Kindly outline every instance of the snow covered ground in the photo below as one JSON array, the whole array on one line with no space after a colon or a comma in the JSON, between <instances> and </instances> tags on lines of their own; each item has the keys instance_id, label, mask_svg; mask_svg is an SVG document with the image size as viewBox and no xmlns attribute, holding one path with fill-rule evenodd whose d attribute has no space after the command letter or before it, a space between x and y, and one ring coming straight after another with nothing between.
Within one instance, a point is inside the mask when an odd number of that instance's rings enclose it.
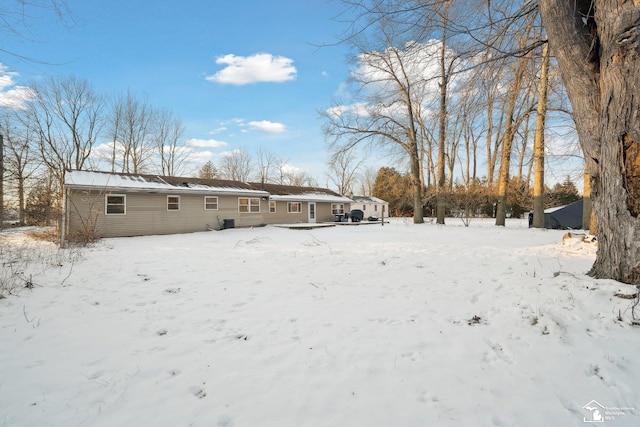
<instances>
[{"instance_id":1,"label":"snow covered ground","mask_svg":"<svg viewBox=\"0 0 640 427\"><path fill-rule=\"evenodd\" d=\"M295 230L271 227L164 236L106 239L88 248L60 251L47 243L31 241L19 231L0 235L0 245L22 248L17 252L1 252L5 266L16 253L38 253L22 275L34 284L0 300L0 426L236 426L328 426L580 426L599 417L605 426L640 426L640 327L631 326L633 301L614 297L615 292L633 293L635 288L612 281L593 279L585 275L594 260L596 247L575 237L563 240L564 231L528 229L525 220L507 220L507 227L495 227L492 220L473 220L467 229L460 220L447 219L447 225L413 225L410 220L392 219L390 224Z\"/></svg>"}]
</instances>

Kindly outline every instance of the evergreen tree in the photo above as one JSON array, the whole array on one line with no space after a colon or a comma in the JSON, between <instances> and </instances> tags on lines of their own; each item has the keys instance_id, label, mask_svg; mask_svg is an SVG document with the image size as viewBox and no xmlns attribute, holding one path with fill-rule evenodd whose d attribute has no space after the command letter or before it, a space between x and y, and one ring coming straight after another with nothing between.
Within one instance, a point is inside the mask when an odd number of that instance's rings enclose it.
<instances>
[{"instance_id":1,"label":"evergreen tree","mask_svg":"<svg viewBox=\"0 0 640 427\"><path fill-rule=\"evenodd\" d=\"M550 207L563 206L574 202L581 199L581 197L575 185L571 180L568 175L563 183L556 183L549 193L548 204L547 206Z\"/></svg>"},{"instance_id":2,"label":"evergreen tree","mask_svg":"<svg viewBox=\"0 0 640 427\"><path fill-rule=\"evenodd\" d=\"M386 167L382 167L378 172L374 183L372 195L389 202L389 215L401 216L413 213L412 195L411 184L411 178L407 175L402 175L393 168Z\"/></svg>"},{"instance_id":3,"label":"evergreen tree","mask_svg":"<svg viewBox=\"0 0 640 427\"><path fill-rule=\"evenodd\" d=\"M215 179L219 177L219 175L218 171L214 165L211 160L209 160L202 166L198 172L198 177L202 179Z\"/></svg>"}]
</instances>

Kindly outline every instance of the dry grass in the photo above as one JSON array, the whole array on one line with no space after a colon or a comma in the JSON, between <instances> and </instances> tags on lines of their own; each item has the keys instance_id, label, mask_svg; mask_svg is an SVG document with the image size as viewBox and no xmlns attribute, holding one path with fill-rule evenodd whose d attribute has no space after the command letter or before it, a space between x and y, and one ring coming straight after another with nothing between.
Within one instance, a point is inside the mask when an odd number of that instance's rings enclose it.
<instances>
[{"instance_id":1,"label":"dry grass","mask_svg":"<svg viewBox=\"0 0 640 427\"><path fill-rule=\"evenodd\" d=\"M0 299L13 295L18 295L22 289L32 289L39 286L43 273L51 269L68 269L70 275L75 261L81 258L81 248L60 249L59 244L59 234L55 226L22 230L12 230L4 234L0 234Z\"/></svg>"},{"instance_id":2,"label":"dry grass","mask_svg":"<svg viewBox=\"0 0 640 427\"><path fill-rule=\"evenodd\" d=\"M35 240L56 243L56 244L60 242L60 231L55 227L41 227L43 228L31 230L26 233L29 237Z\"/></svg>"}]
</instances>

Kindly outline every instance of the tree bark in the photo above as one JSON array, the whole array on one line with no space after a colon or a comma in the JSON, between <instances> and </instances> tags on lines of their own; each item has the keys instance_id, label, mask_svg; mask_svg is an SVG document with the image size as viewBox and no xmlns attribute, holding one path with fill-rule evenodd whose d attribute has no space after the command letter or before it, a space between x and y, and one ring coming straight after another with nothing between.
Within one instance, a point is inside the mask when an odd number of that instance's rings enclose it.
<instances>
[{"instance_id":1,"label":"tree bark","mask_svg":"<svg viewBox=\"0 0 640 427\"><path fill-rule=\"evenodd\" d=\"M508 110L506 116L506 122L503 136L502 151L498 182L497 204L496 215L496 226L505 226L506 218L507 190L509 179L509 173L511 162L511 151L516 129L514 121L514 114L518 96L520 92L522 79L526 66L527 58L523 57L518 60L517 68L511 85L508 103Z\"/></svg>"},{"instance_id":2,"label":"tree bark","mask_svg":"<svg viewBox=\"0 0 640 427\"><path fill-rule=\"evenodd\" d=\"M442 38L439 61L440 69L439 94L440 94L439 115L438 155L437 178L437 187L436 208L437 224L445 224L446 200L446 192L445 187L446 183L445 168L445 150L446 134L447 112L447 99L448 79L446 63L447 28L449 3L444 5Z\"/></svg>"},{"instance_id":3,"label":"tree bark","mask_svg":"<svg viewBox=\"0 0 640 427\"><path fill-rule=\"evenodd\" d=\"M547 95L549 60L549 46L547 42L543 49L540 81L539 98L537 112L535 137L534 138L534 151L535 167L533 197L533 222L532 226L536 228L544 228L544 168L545 164L544 149L544 139Z\"/></svg>"},{"instance_id":4,"label":"tree bark","mask_svg":"<svg viewBox=\"0 0 640 427\"><path fill-rule=\"evenodd\" d=\"M578 0L570 2L563 0L539 0L540 11L551 45L555 52L574 111L576 125L591 181L591 199L596 219L599 245L595 262L589 274L597 278L606 278L640 285L640 151L640 100L636 94L640 85L640 7L638 0Z\"/></svg>"},{"instance_id":5,"label":"tree bark","mask_svg":"<svg viewBox=\"0 0 640 427\"><path fill-rule=\"evenodd\" d=\"M591 229L592 209L590 181L590 177L588 171L585 166L584 174L583 187L583 205L582 228L585 230L589 230L595 235L595 227L594 227L593 233ZM593 221L593 225L595 226L595 221Z\"/></svg>"}]
</instances>

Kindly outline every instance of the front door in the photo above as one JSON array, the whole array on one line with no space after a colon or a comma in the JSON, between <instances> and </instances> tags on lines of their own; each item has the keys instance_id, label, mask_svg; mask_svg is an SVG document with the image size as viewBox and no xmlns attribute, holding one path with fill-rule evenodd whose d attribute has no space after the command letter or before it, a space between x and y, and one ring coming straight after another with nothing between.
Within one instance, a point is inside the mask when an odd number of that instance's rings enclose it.
<instances>
[{"instance_id":1,"label":"front door","mask_svg":"<svg viewBox=\"0 0 640 427\"><path fill-rule=\"evenodd\" d=\"M309 209L308 214L308 222L311 223L316 223L316 206L315 202L309 202L308 205Z\"/></svg>"}]
</instances>

